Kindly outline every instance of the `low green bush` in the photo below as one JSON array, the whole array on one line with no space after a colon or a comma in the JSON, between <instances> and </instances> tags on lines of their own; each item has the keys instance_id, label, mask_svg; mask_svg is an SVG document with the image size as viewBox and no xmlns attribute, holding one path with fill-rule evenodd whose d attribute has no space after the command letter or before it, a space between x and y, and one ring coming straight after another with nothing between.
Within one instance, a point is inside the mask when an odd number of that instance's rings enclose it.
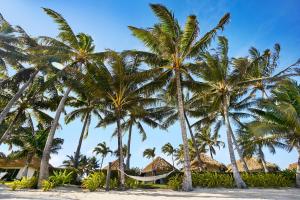
<instances>
[{"instance_id":1,"label":"low green bush","mask_svg":"<svg viewBox=\"0 0 300 200\"><path fill-rule=\"evenodd\" d=\"M30 178L24 177L20 180L16 180L12 182L5 184L13 190L20 189L31 189L36 188L37 184L37 178L35 177Z\"/></svg>"},{"instance_id":2,"label":"low green bush","mask_svg":"<svg viewBox=\"0 0 300 200\"><path fill-rule=\"evenodd\" d=\"M44 180L42 183L42 189L43 191L47 191L51 190L55 187L54 183L48 180Z\"/></svg>"},{"instance_id":3,"label":"low green bush","mask_svg":"<svg viewBox=\"0 0 300 200\"><path fill-rule=\"evenodd\" d=\"M116 178L111 178L110 183L110 189L117 189L118 187L118 179Z\"/></svg>"},{"instance_id":4,"label":"low green bush","mask_svg":"<svg viewBox=\"0 0 300 200\"><path fill-rule=\"evenodd\" d=\"M286 187L290 187L294 185L293 181L288 178L282 174L276 173L263 173L249 174L245 173L243 174L242 175L242 179L244 180L248 187L270 188Z\"/></svg>"},{"instance_id":5,"label":"low green bush","mask_svg":"<svg viewBox=\"0 0 300 200\"><path fill-rule=\"evenodd\" d=\"M105 179L106 177L103 172L95 172L91 174L88 177L83 180L82 187L88 189L90 191L94 191L99 188L102 187L104 187L105 183Z\"/></svg>"},{"instance_id":6,"label":"low green bush","mask_svg":"<svg viewBox=\"0 0 300 200\"><path fill-rule=\"evenodd\" d=\"M167 184L169 189L176 190L178 191L179 190L182 188L182 176L178 174L175 175L169 178L168 182Z\"/></svg>"},{"instance_id":7,"label":"low green bush","mask_svg":"<svg viewBox=\"0 0 300 200\"><path fill-rule=\"evenodd\" d=\"M131 178L126 178L125 181L125 186L126 188L135 189L140 187L141 183L141 182L138 181Z\"/></svg>"},{"instance_id":8,"label":"low green bush","mask_svg":"<svg viewBox=\"0 0 300 200\"><path fill-rule=\"evenodd\" d=\"M220 173L208 172L205 172L201 173L192 173L192 179L194 188L195 187L197 186L202 187L213 188L220 187L229 188L233 188L234 186L234 180L231 174Z\"/></svg>"}]
</instances>

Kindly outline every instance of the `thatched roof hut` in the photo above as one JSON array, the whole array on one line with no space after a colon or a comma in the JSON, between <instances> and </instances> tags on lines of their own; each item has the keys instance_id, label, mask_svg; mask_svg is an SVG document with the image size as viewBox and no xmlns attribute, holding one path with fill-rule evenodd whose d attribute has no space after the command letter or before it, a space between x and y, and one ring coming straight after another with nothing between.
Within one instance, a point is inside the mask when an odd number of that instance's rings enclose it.
<instances>
[{"instance_id":1,"label":"thatched roof hut","mask_svg":"<svg viewBox=\"0 0 300 200\"><path fill-rule=\"evenodd\" d=\"M152 173L155 169L156 174L161 174L163 173L172 171L174 168L171 164L164 159L160 157L156 157L155 159L142 170L142 173Z\"/></svg>"},{"instance_id":2,"label":"thatched roof hut","mask_svg":"<svg viewBox=\"0 0 300 200\"><path fill-rule=\"evenodd\" d=\"M297 162L289 164L288 169L291 170L296 170L297 168Z\"/></svg>"},{"instance_id":3,"label":"thatched roof hut","mask_svg":"<svg viewBox=\"0 0 300 200\"><path fill-rule=\"evenodd\" d=\"M252 157L250 158L244 158L250 172L260 172L264 171L264 170L263 166L261 162L258 158ZM279 167L276 164L267 162L267 166L270 173L271 172L279 171ZM240 172L244 172L244 169L241 160L238 160L237 163L238 169ZM230 163L227 167L229 169L226 171L230 172L232 171L232 167Z\"/></svg>"},{"instance_id":4,"label":"thatched roof hut","mask_svg":"<svg viewBox=\"0 0 300 200\"><path fill-rule=\"evenodd\" d=\"M119 159L116 160L111 163L111 170L114 171L119 170ZM103 168L104 170L108 170L109 166L108 165ZM125 168L125 164L123 164L124 166Z\"/></svg>"},{"instance_id":5,"label":"thatched roof hut","mask_svg":"<svg viewBox=\"0 0 300 200\"><path fill-rule=\"evenodd\" d=\"M26 163L26 159L14 159L4 158L0 158L0 168L4 169L11 168L20 168L24 167ZM38 157L33 157L30 165L28 166L38 170L40 167L40 165L41 159L37 158Z\"/></svg>"},{"instance_id":6,"label":"thatched roof hut","mask_svg":"<svg viewBox=\"0 0 300 200\"><path fill-rule=\"evenodd\" d=\"M203 166L202 166L204 170L202 171L217 172L225 172L227 169L226 165L215 160L203 153L201 155L200 153L200 158L203 163ZM198 163L197 159L196 159L191 162L191 170L196 171L198 170Z\"/></svg>"}]
</instances>

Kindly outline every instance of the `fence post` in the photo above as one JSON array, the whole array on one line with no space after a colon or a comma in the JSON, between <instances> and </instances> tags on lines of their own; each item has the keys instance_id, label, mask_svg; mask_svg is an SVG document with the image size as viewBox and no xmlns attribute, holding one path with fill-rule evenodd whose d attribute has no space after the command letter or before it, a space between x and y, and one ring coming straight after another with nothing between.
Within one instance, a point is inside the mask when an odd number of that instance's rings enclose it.
<instances>
[{"instance_id":1,"label":"fence post","mask_svg":"<svg viewBox=\"0 0 300 200\"><path fill-rule=\"evenodd\" d=\"M111 164L113 163L109 162L107 171L106 180L106 186L105 190L108 191L110 190L110 182L111 168Z\"/></svg>"}]
</instances>

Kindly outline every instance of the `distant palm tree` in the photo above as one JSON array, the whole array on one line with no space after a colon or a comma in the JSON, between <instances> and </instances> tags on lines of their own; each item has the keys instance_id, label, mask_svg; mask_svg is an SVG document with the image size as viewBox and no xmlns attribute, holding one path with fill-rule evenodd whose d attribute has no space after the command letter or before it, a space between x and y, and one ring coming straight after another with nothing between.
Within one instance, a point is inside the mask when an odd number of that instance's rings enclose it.
<instances>
[{"instance_id":1,"label":"distant palm tree","mask_svg":"<svg viewBox=\"0 0 300 200\"><path fill-rule=\"evenodd\" d=\"M155 148L150 149L152 148L145 149L143 153L143 157L145 157L149 159L152 159L152 172L154 176L154 169L155 171L153 164L154 164L153 162L156 155L155 152L156 148L154 147ZM155 181L154 182L155 184Z\"/></svg>"},{"instance_id":2,"label":"distant palm tree","mask_svg":"<svg viewBox=\"0 0 300 200\"><path fill-rule=\"evenodd\" d=\"M84 88L82 88L81 87L82 91L78 98L70 100L71 101L67 104L69 105L76 108L76 109L72 111L65 116L65 120L66 124L67 124L79 117L81 118L81 121L83 121L83 125L79 139L77 147L75 154L75 159L74 168L77 168L79 159L82 142L84 138L87 138L91 121L92 115L93 115L97 116L100 120L102 118L100 114L98 105L93 103L87 98L86 94L83 94Z\"/></svg>"},{"instance_id":3,"label":"distant palm tree","mask_svg":"<svg viewBox=\"0 0 300 200\"><path fill-rule=\"evenodd\" d=\"M218 130L215 130L212 135L211 130L208 126L205 127L203 127L201 131L196 134L196 137L199 142L200 146L201 152L206 152L204 151L208 150L212 159L214 154L215 156L216 154L215 146L216 148L217 146L220 150L221 146L223 149L225 146L224 142L220 141L219 138Z\"/></svg>"},{"instance_id":4,"label":"distant palm tree","mask_svg":"<svg viewBox=\"0 0 300 200\"><path fill-rule=\"evenodd\" d=\"M15 150L11 155L10 153L9 157L14 158L26 158L26 162L24 172L23 170L22 176L27 176L29 165L31 164L33 157L36 157L41 158L42 154L46 141L49 130L49 128L43 130L41 125L39 125L39 130L32 132L32 128L31 127L23 128L21 133L16 133L12 132L11 138L7 140L7 144L17 146L19 150ZM58 152L62 147L64 140L59 138L55 138L53 141L53 144L51 148L51 154L57 154Z\"/></svg>"},{"instance_id":5,"label":"distant palm tree","mask_svg":"<svg viewBox=\"0 0 300 200\"><path fill-rule=\"evenodd\" d=\"M173 91L169 93L176 94L178 103L179 119L185 153L184 151L185 158L184 179L183 190L188 191L192 190L192 183L190 165L190 160L188 150L188 146L184 113L184 107L182 89L183 79L184 75L188 80L191 80L190 71L192 66L187 63L189 59L199 55L199 53L207 47L216 34L218 30L223 29L225 24L229 21L230 15L226 14L220 21L218 25L199 39L199 30L197 18L193 15L188 16L184 29L182 29L171 11L164 6L159 4L150 4L152 10L159 20L152 28L145 29L129 26L129 28L136 37L143 42L150 52L134 52L138 55L144 57L147 62L156 68L158 76L153 84L160 89L167 84L168 90Z\"/></svg>"},{"instance_id":6,"label":"distant palm tree","mask_svg":"<svg viewBox=\"0 0 300 200\"><path fill-rule=\"evenodd\" d=\"M163 146L162 147L162 152L168 156L172 155L171 156L172 160L172 164L174 168L174 154L176 151L176 149L170 144L172 143L167 143Z\"/></svg>"},{"instance_id":7,"label":"distant palm tree","mask_svg":"<svg viewBox=\"0 0 300 200\"><path fill-rule=\"evenodd\" d=\"M102 169L103 163L103 162L105 158L109 153L112 154L112 152L108 146L107 147L105 142L101 142L103 143L100 143L95 147L93 151L96 155L100 155L102 158L101 157L100 169Z\"/></svg>"}]
</instances>

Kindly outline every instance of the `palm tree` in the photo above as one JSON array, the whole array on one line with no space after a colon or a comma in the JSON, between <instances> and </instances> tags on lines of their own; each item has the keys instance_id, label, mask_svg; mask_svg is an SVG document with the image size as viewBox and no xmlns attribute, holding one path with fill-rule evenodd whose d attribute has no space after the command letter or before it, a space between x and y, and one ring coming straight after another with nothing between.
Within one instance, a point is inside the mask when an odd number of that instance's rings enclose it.
<instances>
[{"instance_id":1,"label":"palm tree","mask_svg":"<svg viewBox=\"0 0 300 200\"><path fill-rule=\"evenodd\" d=\"M172 164L174 168L174 154L176 151L176 149L170 144L172 143L167 143L163 146L162 147L162 152L168 156L172 155L171 156L172 160Z\"/></svg>"},{"instance_id":2,"label":"palm tree","mask_svg":"<svg viewBox=\"0 0 300 200\"><path fill-rule=\"evenodd\" d=\"M198 41L198 30L199 32L197 17L193 15L188 16L184 29L182 30L178 22L174 17L173 13L163 6L158 4L150 4L151 7L154 13L159 19L159 23L155 24L151 29L147 29L137 28L130 26L129 27L133 34L135 36L143 42L146 47L148 47L151 53L147 52L137 52L135 53L145 58L147 62L161 71L154 82L158 89L165 85L170 86L168 90L173 90L173 93L177 95L179 118L182 136L185 152L185 165L184 169L185 171L183 189L184 191L188 191L192 190L192 185L190 165L190 160L188 150L186 127L184 113L184 109L182 89L182 76L186 76L190 80L192 79L189 75L190 68L186 61L190 58L197 56L204 49L208 46L211 40L216 34L219 29L223 29L225 24L228 22L230 15L226 14L220 21L216 27L207 33L201 38Z\"/></svg>"},{"instance_id":3,"label":"palm tree","mask_svg":"<svg viewBox=\"0 0 300 200\"><path fill-rule=\"evenodd\" d=\"M142 141L146 140L147 136L143 124L145 124L149 126L150 127L155 128L159 127L161 129L165 130L165 127L158 122L166 115L168 111L163 107L154 107L146 108L142 105L139 106L133 107L129 112L128 118L122 125L123 128L124 126L124 130L128 130L128 137L126 157L127 158L126 163L126 169L129 170L130 168L131 147L132 133L132 129L135 125L136 126L142 138Z\"/></svg>"},{"instance_id":4,"label":"palm tree","mask_svg":"<svg viewBox=\"0 0 300 200\"><path fill-rule=\"evenodd\" d=\"M299 108L300 108L299 100L300 94L300 86L294 81L287 80L279 83L271 92L272 96L268 100L264 100L259 103L259 108L254 108L250 110L258 116L255 121L251 122L248 126L251 132L258 136L262 136L275 135L284 139L286 143L289 147L289 151L295 148L298 153L298 161L296 177L296 183L297 187L300 187L300 125L299 121L300 112Z\"/></svg>"},{"instance_id":5,"label":"palm tree","mask_svg":"<svg viewBox=\"0 0 300 200\"><path fill-rule=\"evenodd\" d=\"M288 149L287 145L281 142L280 141L281 138L276 135L257 135L253 133L247 128L247 123L243 129L239 130L239 140L238 138L239 143L242 147L243 148L244 156L248 156L252 157L253 155L257 155L261 162L263 166L265 173L268 173L269 171L267 167L267 164L263 150L264 147L267 147L272 154L273 154L277 153L275 147Z\"/></svg>"},{"instance_id":6,"label":"palm tree","mask_svg":"<svg viewBox=\"0 0 300 200\"><path fill-rule=\"evenodd\" d=\"M47 179L49 175L49 156L50 150L55 133L57 128L61 113L63 111L65 102L66 101L71 90L74 85L78 84L77 76L76 75L83 70L83 68L90 64L95 62L97 53L94 53L94 48L93 41L91 37L83 33L76 35L71 28L64 18L58 13L50 9L44 8L44 11L58 24L60 32L57 39L46 37L41 37L41 40L45 42L48 46L44 47L44 53L49 55L54 54L63 60L66 65L65 71L68 76L64 80L68 86L63 96L60 101L56 111L55 117L53 121L44 151L43 156L41 163L40 169L39 182L38 186L40 187L43 180ZM72 82L71 76L74 80Z\"/></svg>"},{"instance_id":7,"label":"palm tree","mask_svg":"<svg viewBox=\"0 0 300 200\"><path fill-rule=\"evenodd\" d=\"M58 97L56 89L48 83L52 80L44 81L43 77L39 77L34 80L32 85L25 94L22 95L15 104L15 109L9 113L7 120L9 124L7 128L0 138L0 144L6 140L7 140L9 136L11 131L15 128L27 122L31 128L34 129L33 119L36 119L40 123L45 125L49 125L53 119L51 116L49 116L45 110L49 110L52 111L56 108Z\"/></svg>"},{"instance_id":8,"label":"palm tree","mask_svg":"<svg viewBox=\"0 0 300 200\"><path fill-rule=\"evenodd\" d=\"M87 75L84 80L84 81L87 86L87 90L95 100L104 105L103 111L104 115L103 119L98 123L97 127L104 126L111 124L116 124L116 130L118 141L119 158L120 168L120 189L124 189L125 180L123 163L124 163L123 153L120 149L123 147L122 140L122 131L121 120L128 116L129 111L135 107L141 105L148 106L155 105L157 99L144 95L146 88L144 85L148 79L149 73L139 72L137 67L129 61L130 56L111 51L107 51L104 56L104 60L107 67L104 65L97 65L89 66Z\"/></svg>"},{"instance_id":9,"label":"palm tree","mask_svg":"<svg viewBox=\"0 0 300 200\"><path fill-rule=\"evenodd\" d=\"M210 97L209 99L212 99L212 105L216 108L220 108L221 115L223 116L227 132L227 143L229 151L235 182L238 188L246 188L246 185L242 179L239 173L237 166L232 142L233 132L229 118L229 110L230 106L231 98L235 98L244 94L247 88L240 85L246 73L243 73L236 68L233 70L231 70L230 60L229 60L227 55L228 51L228 40L224 37L219 37L218 40L219 41L218 50L216 55L212 55L207 52L202 55L203 59L198 70L200 75L203 80L202 86L201 86L197 95L201 98L203 98L203 95Z\"/></svg>"},{"instance_id":10,"label":"palm tree","mask_svg":"<svg viewBox=\"0 0 300 200\"><path fill-rule=\"evenodd\" d=\"M224 142L223 142L219 140L219 136L218 129L215 129L213 133L211 133L211 129L207 126L202 128L201 132L198 132L196 135L197 140L199 140L200 146L200 148L202 152L208 150L210 153L211 158L213 159L213 155L216 155L216 152L215 147L218 147L220 150L221 146L223 149L225 146Z\"/></svg>"},{"instance_id":11,"label":"palm tree","mask_svg":"<svg viewBox=\"0 0 300 200\"><path fill-rule=\"evenodd\" d=\"M109 153L112 154L112 152L108 146L107 147L105 142L101 142L103 143L100 143L95 147L93 151L96 155L100 155L102 158L101 157L100 169L102 169L103 163L103 162L105 158Z\"/></svg>"},{"instance_id":12,"label":"palm tree","mask_svg":"<svg viewBox=\"0 0 300 200\"><path fill-rule=\"evenodd\" d=\"M94 104L89 100L87 98L86 94L81 94L79 97L69 101L71 101L68 105L75 107L77 108L65 116L65 120L66 124L67 124L79 117L81 118L81 121L83 121L83 125L80 136L75 154L75 157L74 168L77 168L80 154L80 151L83 139L87 137L89 128L91 122L92 114L96 115L97 117L101 119L101 116L99 112L98 106ZM82 88L82 91L84 91L84 88Z\"/></svg>"},{"instance_id":13,"label":"palm tree","mask_svg":"<svg viewBox=\"0 0 300 200\"><path fill-rule=\"evenodd\" d=\"M15 151L9 155L9 157L14 158L26 158L26 162L24 172L23 170L22 176L27 176L29 165L31 164L33 157L37 157L40 158L42 157L42 153L46 142L48 131L49 133L49 128L43 129L42 125L40 123L38 126L39 129L36 131L32 130L32 127L28 127L22 128L22 133L19 133L13 132L10 138L7 142L7 144L12 145L18 147L18 150ZM62 147L64 140L59 138L55 138L53 142L53 144L51 148L51 154L57 154L58 152Z\"/></svg>"}]
</instances>

